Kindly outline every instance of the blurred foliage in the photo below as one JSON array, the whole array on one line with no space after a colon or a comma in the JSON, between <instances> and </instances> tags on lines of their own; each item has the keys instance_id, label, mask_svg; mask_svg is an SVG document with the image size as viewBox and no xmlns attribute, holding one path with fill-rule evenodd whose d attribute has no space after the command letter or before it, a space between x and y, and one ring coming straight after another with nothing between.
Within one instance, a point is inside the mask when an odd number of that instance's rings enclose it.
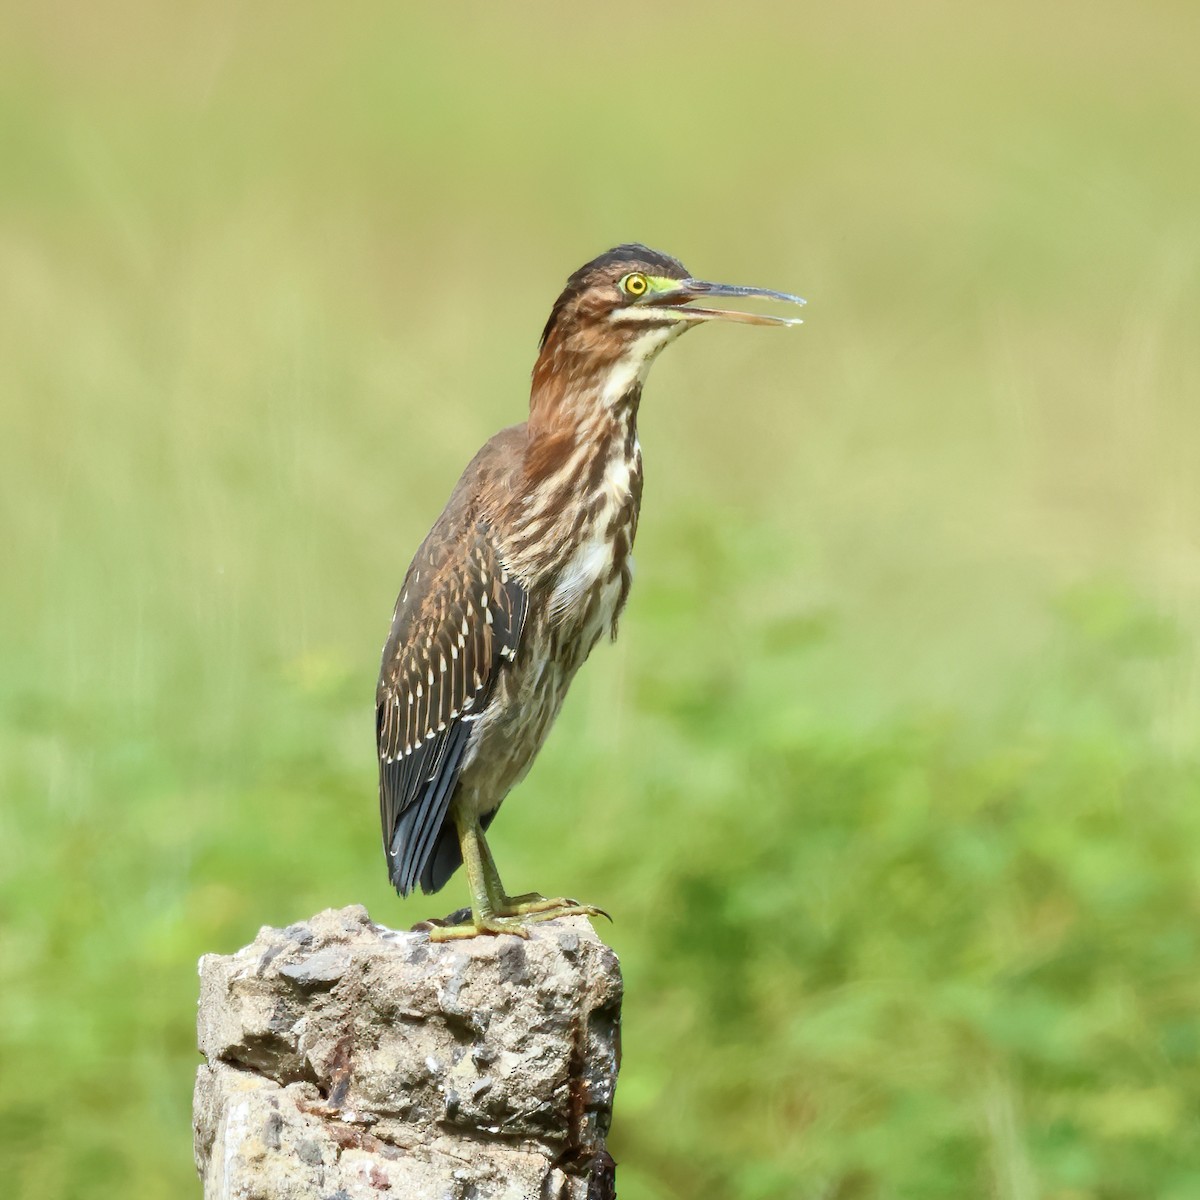
<instances>
[{"instance_id":1,"label":"blurred foliage","mask_svg":"<svg viewBox=\"0 0 1200 1200\"><path fill-rule=\"evenodd\" d=\"M388 893L376 831L371 708L378 650L406 560L479 441L521 415L536 335L565 274L605 246L634 237L679 255L700 275L799 291L811 300L801 331L706 330L672 349L655 369L642 417L648 476L635 589L619 643L588 663L543 758L496 823L494 844L509 883L602 902L627 973L626 1049L613 1142L624 1200L997 1196L998 1200L1180 1200L1200 1194L1200 657L1197 652L1200 260L1200 12L1192 3L1015 5L669 6L159 5L14 6L0 15L0 533L7 568L0 606L0 1164L6 1196L147 1199L194 1190L189 1127L196 958L327 906L359 901L396 926L462 903L463 887L402 903Z\"/></svg>"}]
</instances>

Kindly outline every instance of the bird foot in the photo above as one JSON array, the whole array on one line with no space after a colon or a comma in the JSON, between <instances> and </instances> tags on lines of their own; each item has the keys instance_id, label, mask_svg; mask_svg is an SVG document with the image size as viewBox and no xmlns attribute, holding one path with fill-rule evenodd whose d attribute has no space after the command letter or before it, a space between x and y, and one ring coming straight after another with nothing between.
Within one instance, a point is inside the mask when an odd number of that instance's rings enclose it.
<instances>
[{"instance_id":1,"label":"bird foot","mask_svg":"<svg viewBox=\"0 0 1200 1200\"><path fill-rule=\"evenodd\" d=\"M537 893L527 893L518 896L506 897L504 902L497 911L505 917L521 917L532 922L548 920L563 916L583 915L590 917L602 916L611 922L611 916L606 911L594 906L582 904L576 900L564 897L548 899Z\"/></svg>"},{"instance_id":2,"label":"bird foot","mask_svg":"<svg viewBox=\"0 0 1200 1200\"><path fill-rule=\"evenodd\" d=\"M427 931L431 941L440 942L465 939L483 935L495 935L510 934L526 939L530 936L522 920L493 914L479 914L471 917L468 913L467 919L453 924L441 922L435 919L419 923L413 931Z\"/></svg>"},{"instance_id":3,"label":"bird foot","mask_svg":"<svg viewBox=\"0 0 1200 1200\"><path fill-rule=\"evenodd\" d=\"M431 941L441 942L471 938L476 936L509 934L524 938L529 938L528 925L568 916L603 917L611 921L611 915L596 906L582 904L571 898L546 898L537 893L527 893L518 896L506 897L502 905L492 912L473 914L470 908L459 909L442 919L432 918L414 925L412 931L428 933Z\"/></svg>"}]
</instances>

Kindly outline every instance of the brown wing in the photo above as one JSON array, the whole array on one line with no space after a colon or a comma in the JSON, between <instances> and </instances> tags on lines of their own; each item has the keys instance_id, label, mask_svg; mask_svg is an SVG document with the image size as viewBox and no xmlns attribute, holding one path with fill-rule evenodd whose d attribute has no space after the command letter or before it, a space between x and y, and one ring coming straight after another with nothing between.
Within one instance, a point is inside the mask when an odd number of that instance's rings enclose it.
<instances>
[{"instance_id":1,"label":"brown wing","mask_svg":"<svg viewBox=\"0 0 1200 1200\"><path fill-rule=\"evenodd\" d=\"M457 533L435 527L411 564L394 615L390 635L384 649L377 695L377 740L380 764L380 800L382 831L391 880L402 896L414 889L437 842L458 777L471 728L486 707L501 671L515 656L527 608L527 591L502 565L485 523L477 520Z\"/></svg>"}]
</instances>

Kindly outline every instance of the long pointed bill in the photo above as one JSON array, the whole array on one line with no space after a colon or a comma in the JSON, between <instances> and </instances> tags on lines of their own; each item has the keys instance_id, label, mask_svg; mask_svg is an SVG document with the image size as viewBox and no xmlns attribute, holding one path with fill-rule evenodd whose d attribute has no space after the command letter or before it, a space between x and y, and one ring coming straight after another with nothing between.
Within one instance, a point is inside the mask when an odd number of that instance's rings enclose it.
<instances>
[{"instance_id":1,"label":"long pointed bill","mask_svg":"<svg viewBox=\"0 0 1200 1200\"><path fill-rule=\"evenodd\" d=\"M694 322L720 320L766 326L792 326L802 323L800 318L775 316L722 307L690 306L693 301L708 301L721 298L764 299L800 306L805 304L805 300L794 295L764 289L714 283L686 278L668 292L653 294L646 300L648 305L670 307L675 318Z\"/></svg>"}]
</instances>

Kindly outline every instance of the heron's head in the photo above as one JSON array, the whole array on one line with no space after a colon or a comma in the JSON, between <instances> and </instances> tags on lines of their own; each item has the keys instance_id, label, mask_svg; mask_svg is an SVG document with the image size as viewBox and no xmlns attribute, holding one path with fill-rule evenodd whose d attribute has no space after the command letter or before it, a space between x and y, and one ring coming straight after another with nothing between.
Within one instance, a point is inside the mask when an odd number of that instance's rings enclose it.
<instances>
[{"instance_id":1,"label":"heron's head","mask_svg":"<svg viewBox=\"0 0 1200 1200\"><path fill-rule=\"evenodd\" d=\"M624 244L604 253L573 273L554 305L542 336L541 353L535 374L566 372L574 377L571 382L579 386L590 373L598 381L614 373L640 382L657 353L669 342L696 324L718 320L765 326L787 326L800 323L798 318L760 314L729 304L758 298L799 306L805 302L797 296L753 287L736 286L695 279L678 260L640 244Z\"/></svg>"}]
</instances>

